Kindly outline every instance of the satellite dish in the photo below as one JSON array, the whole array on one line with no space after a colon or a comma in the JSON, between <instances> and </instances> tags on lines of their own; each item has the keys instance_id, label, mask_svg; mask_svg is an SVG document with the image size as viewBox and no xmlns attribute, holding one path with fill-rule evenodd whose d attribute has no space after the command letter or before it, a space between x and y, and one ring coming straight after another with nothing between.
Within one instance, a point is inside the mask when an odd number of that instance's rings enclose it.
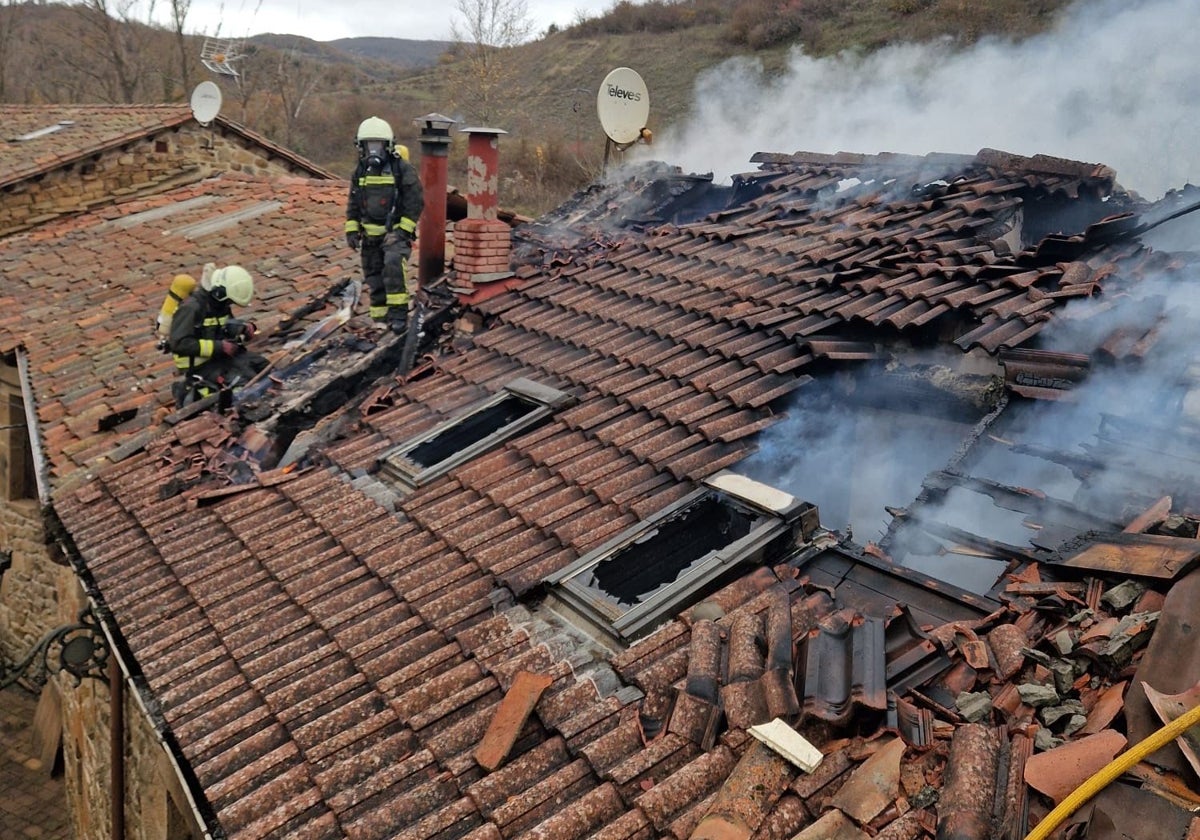
<instances>
[{"instance_id":1,"label":"satellite dish","mask_svg":"<svg viewBox=\"0 0 1200 840\"><path fill-rule=\"evenodd\" d=\"M604 131L613 142L619 144L631 144L640 138L642 129L646 127L649 113L649 93L644 81L636 71L626 67L613 69L603 80L597 95L597 112Z\"/></svg>"},{"instance_id":2,"label":"satellite dish","mask_svg":"<svg viewBox=\"0 0 1200 840\"><path fill-rule=\"evenodd\" d=\"M207 125L218 115L222 102L222 94L217 84L211 81L205 81L198 84L194 89L191 96L190 104L193 115L200 124Z\"/></svg>"}]
</instances>

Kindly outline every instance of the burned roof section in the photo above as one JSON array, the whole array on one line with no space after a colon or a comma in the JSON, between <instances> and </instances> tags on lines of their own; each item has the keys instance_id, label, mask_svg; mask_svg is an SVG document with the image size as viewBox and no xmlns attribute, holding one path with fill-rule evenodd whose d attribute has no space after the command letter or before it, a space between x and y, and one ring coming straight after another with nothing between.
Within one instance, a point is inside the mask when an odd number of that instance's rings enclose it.
<instances>
[{"instance_id":1,"label":"burned roof section","mask_svg":"<svg viewBox=\"0 0 1200 840\"><path fill-rule=\"evenodd\" d=\"M97 464L137 435L150 436L171 409L170 383L176 377L169 355L157 348L153 322L173 276L183 270L199 276L204 262L238 260L256 276L256 298L248 314L259 323L263 350L277 362L276 376L317 344L320 355L339 358L343 376L368 349L354 340L356 326L334 316L346 306L342 296L359 270L351 254L340 247L334 218L345 204L345 182L299 179L274 180L227 174L124 204L50 221L27 233L7 236L0 254L1 300L0 350L18 350L27 362L30 392L39 421L34 446L44 455L51 483L57 484ZM271 413L298 396L294 388L288 398L272 394ZM326 342L309 328L339 326ZM307 337L309 346L294 351L289 345Z\"/></svg>"},{"instance_id":2,"label":"burned roof section","mask_svg":"<svg viewBox=\"0 0 1200 840\"><path fill-rule=\"evenodd\" d=\"M667 223L678 224L691 222L727 205L730 189L713 185L712 175L693 175L657 161L616 170L610 178L591 185L545 215L518 226L513 233L513 262L518 265L536 265L569 259L568 253L621 241L624 230L639 233L647 228Z\"/></svg>"},{"instance_id":3,"label":"burned roof section","mask_svg":"<svg viewBox=\"0 0 1200 840\"><path fill-rule=\"evenodd\" d=\"M447 320L406 376L384 375L313 425L321 440L285 465L252 461L275 415L250 416L256 406L289 405L282 382L224 412L184 417L55 501L89 589L111 612L163 728L191 769L209 821L228 837L687 837L734 826L738 837L991 837L993 825L1018 838L1055 803L1035 753L1067 766L1075 742L1109 757L1152 719L1130 689L1139 675L1179 672L1155 688L1171 697L1199 678L1181 658L1192 606L1166 590L1197 575L1184 550L1163 577L1124 564L1167 537L1195 543L1195 512L1141 502L1191 493L1173 449L1148 472L1140 426L1104 426L1106 460L1125 458L1146 487L1131 507L1073 494L1084 482L1051 487L1045 476L1086 466L1089 456L1022 432L1048 425L1086 440L1094 429L1070 411L1101 368L1099 330L1057 331L1081 310L1144 306L1145 339L1172 293L1149 292L1162 277L1188 278L1189 259L1155 252L1103 220L1142 208L1102 166L984 152L974 156L768 155L726 193L671 176L649 204L623 220L618 205L573 211L567 244L533 240L517 283L461 312L470 329ZM823 449L790 426L820 394L843 426L873 410L889 423L903 410L926 437L899 443L931 453L911 495L893 500L886 538L856 543L818 500L743 471L768 451ZM515 381L561 397L526 427L480 447L425 482L394 483L406 454L495 405ZM675 577L635 550L629 563L648 574L634 592L606 579L614 549L665 535L673 548L700 531ZM978 533L979 518L943 523L938 501L961 490L1008 514L1007 531ZM648 604L665 586L667 609L604 636L575 612ZM1024 445L1055 469L1024 477L983 469L990 456ZM761 726L779 719L817 751L803 767L784 756ZM772 484L766 510L728 504L728 469L739 486ZM806 473L862 503L854 465ZM1143 768L1139 789L1174 790L1173 808L1196 799L1185 784ZM959 585L948 575L966 557L988 562L986 584ZM1064 563L1066 544L1103 547L1108 563ZM1187 369L1124 353L1135 377ZM554 607L553 589L575 574L583 581L574 602ZM1096 800L1097 829L1124 799ZM687 571L731 563L692 587ZM851 439L863 445L879 427L863 422ZM692 191L705 212L692 218L683 209ZM670 217L652 207L669 193Z\"/></svg>"}]
</instances>

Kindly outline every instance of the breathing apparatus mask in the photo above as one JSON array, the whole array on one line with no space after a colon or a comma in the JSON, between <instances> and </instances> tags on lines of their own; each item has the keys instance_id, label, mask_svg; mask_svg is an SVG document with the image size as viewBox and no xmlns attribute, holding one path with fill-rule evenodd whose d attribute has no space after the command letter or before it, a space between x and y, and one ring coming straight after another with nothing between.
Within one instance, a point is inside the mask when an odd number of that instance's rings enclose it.
<instances>
[{"instance_id":1,"label":"breathing apparatus mask","mask_svg":"<svg viewBox=\"0 0 1200 840\"><path fill-rule=\"evenodd\" d=\"M370 168L378 169L382 167L386 159L388 148L388 141L381 139L368 139L360 142L360 153L366 165Z\"/></svg>"}]
</instances>

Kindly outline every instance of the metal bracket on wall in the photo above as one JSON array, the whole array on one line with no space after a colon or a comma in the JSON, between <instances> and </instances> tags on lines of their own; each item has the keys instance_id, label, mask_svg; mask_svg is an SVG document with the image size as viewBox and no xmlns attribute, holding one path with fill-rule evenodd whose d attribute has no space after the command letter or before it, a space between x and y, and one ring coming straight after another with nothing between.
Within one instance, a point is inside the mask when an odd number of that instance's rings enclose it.
<instances>
[{"instance_id":1,"label":"metal bracket on wall","mask_svg":"<svg viewBox=\"0 0 1200 840\"><path fill-rule=\"evenodd\" d=\"M77 686L86 677L106 680L108 676L108 664L110 651L107 640L90 609L85 607L80 613L78 623L61 626L46 633L20 662L10 666L0 659L0 690L9 687L24 677L41 688L53 674L65 672L73 676Z\"/></svg>"}]
</instances>

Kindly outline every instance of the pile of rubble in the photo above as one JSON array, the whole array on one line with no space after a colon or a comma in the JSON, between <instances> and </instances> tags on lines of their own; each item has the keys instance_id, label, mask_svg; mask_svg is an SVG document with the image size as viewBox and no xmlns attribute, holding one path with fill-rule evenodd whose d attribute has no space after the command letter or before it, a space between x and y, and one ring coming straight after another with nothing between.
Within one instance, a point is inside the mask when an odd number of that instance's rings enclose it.
<instances>
[{"instance_id":1,"label":"pile of rubble","mask_svg":"<svg viewBox=\"0 0 1200 840\"><path fill-rule=\"evenodd\" d=\"M804 675L820 652L816 639L865 618L851 610L832 611L828 597L802 576L797 582L806 596L791 599L792 626L796 629L796 704L767 702L773 713L795 721L800 745L752 726L726 692L736 678L737 619L719 618L729 639L723 711L730 728L720 737L742 757L718 793L671 826L671 835L696 839L734 837L815 840L949 838L1021 840L1065 798L1134 745L1197 702L1186 690L1197 680L1190 636L1199 625L1200 570L1175 582L1099 575L1057 580L1049 564L1016 566L999 587L1002 608L980 619L918 628L902 604L887 622L886 692L860 684L847 689L854 702L836 709L806 693ZM1065 835L1074 838L1178 838L1200 836L1196 756L1187 737L1134 766L1063 819ZM703 657L705 620L693 621L689 678L680 682L667 729L697 738L712 719L696 713L696 660ZM758 637L768 671L772 660L773 619L768 608ZM808 613L811 630L796 626L796 617ZM816 749L806 761L796 759L809 748Z\"/></svg>"}]
</instances>

